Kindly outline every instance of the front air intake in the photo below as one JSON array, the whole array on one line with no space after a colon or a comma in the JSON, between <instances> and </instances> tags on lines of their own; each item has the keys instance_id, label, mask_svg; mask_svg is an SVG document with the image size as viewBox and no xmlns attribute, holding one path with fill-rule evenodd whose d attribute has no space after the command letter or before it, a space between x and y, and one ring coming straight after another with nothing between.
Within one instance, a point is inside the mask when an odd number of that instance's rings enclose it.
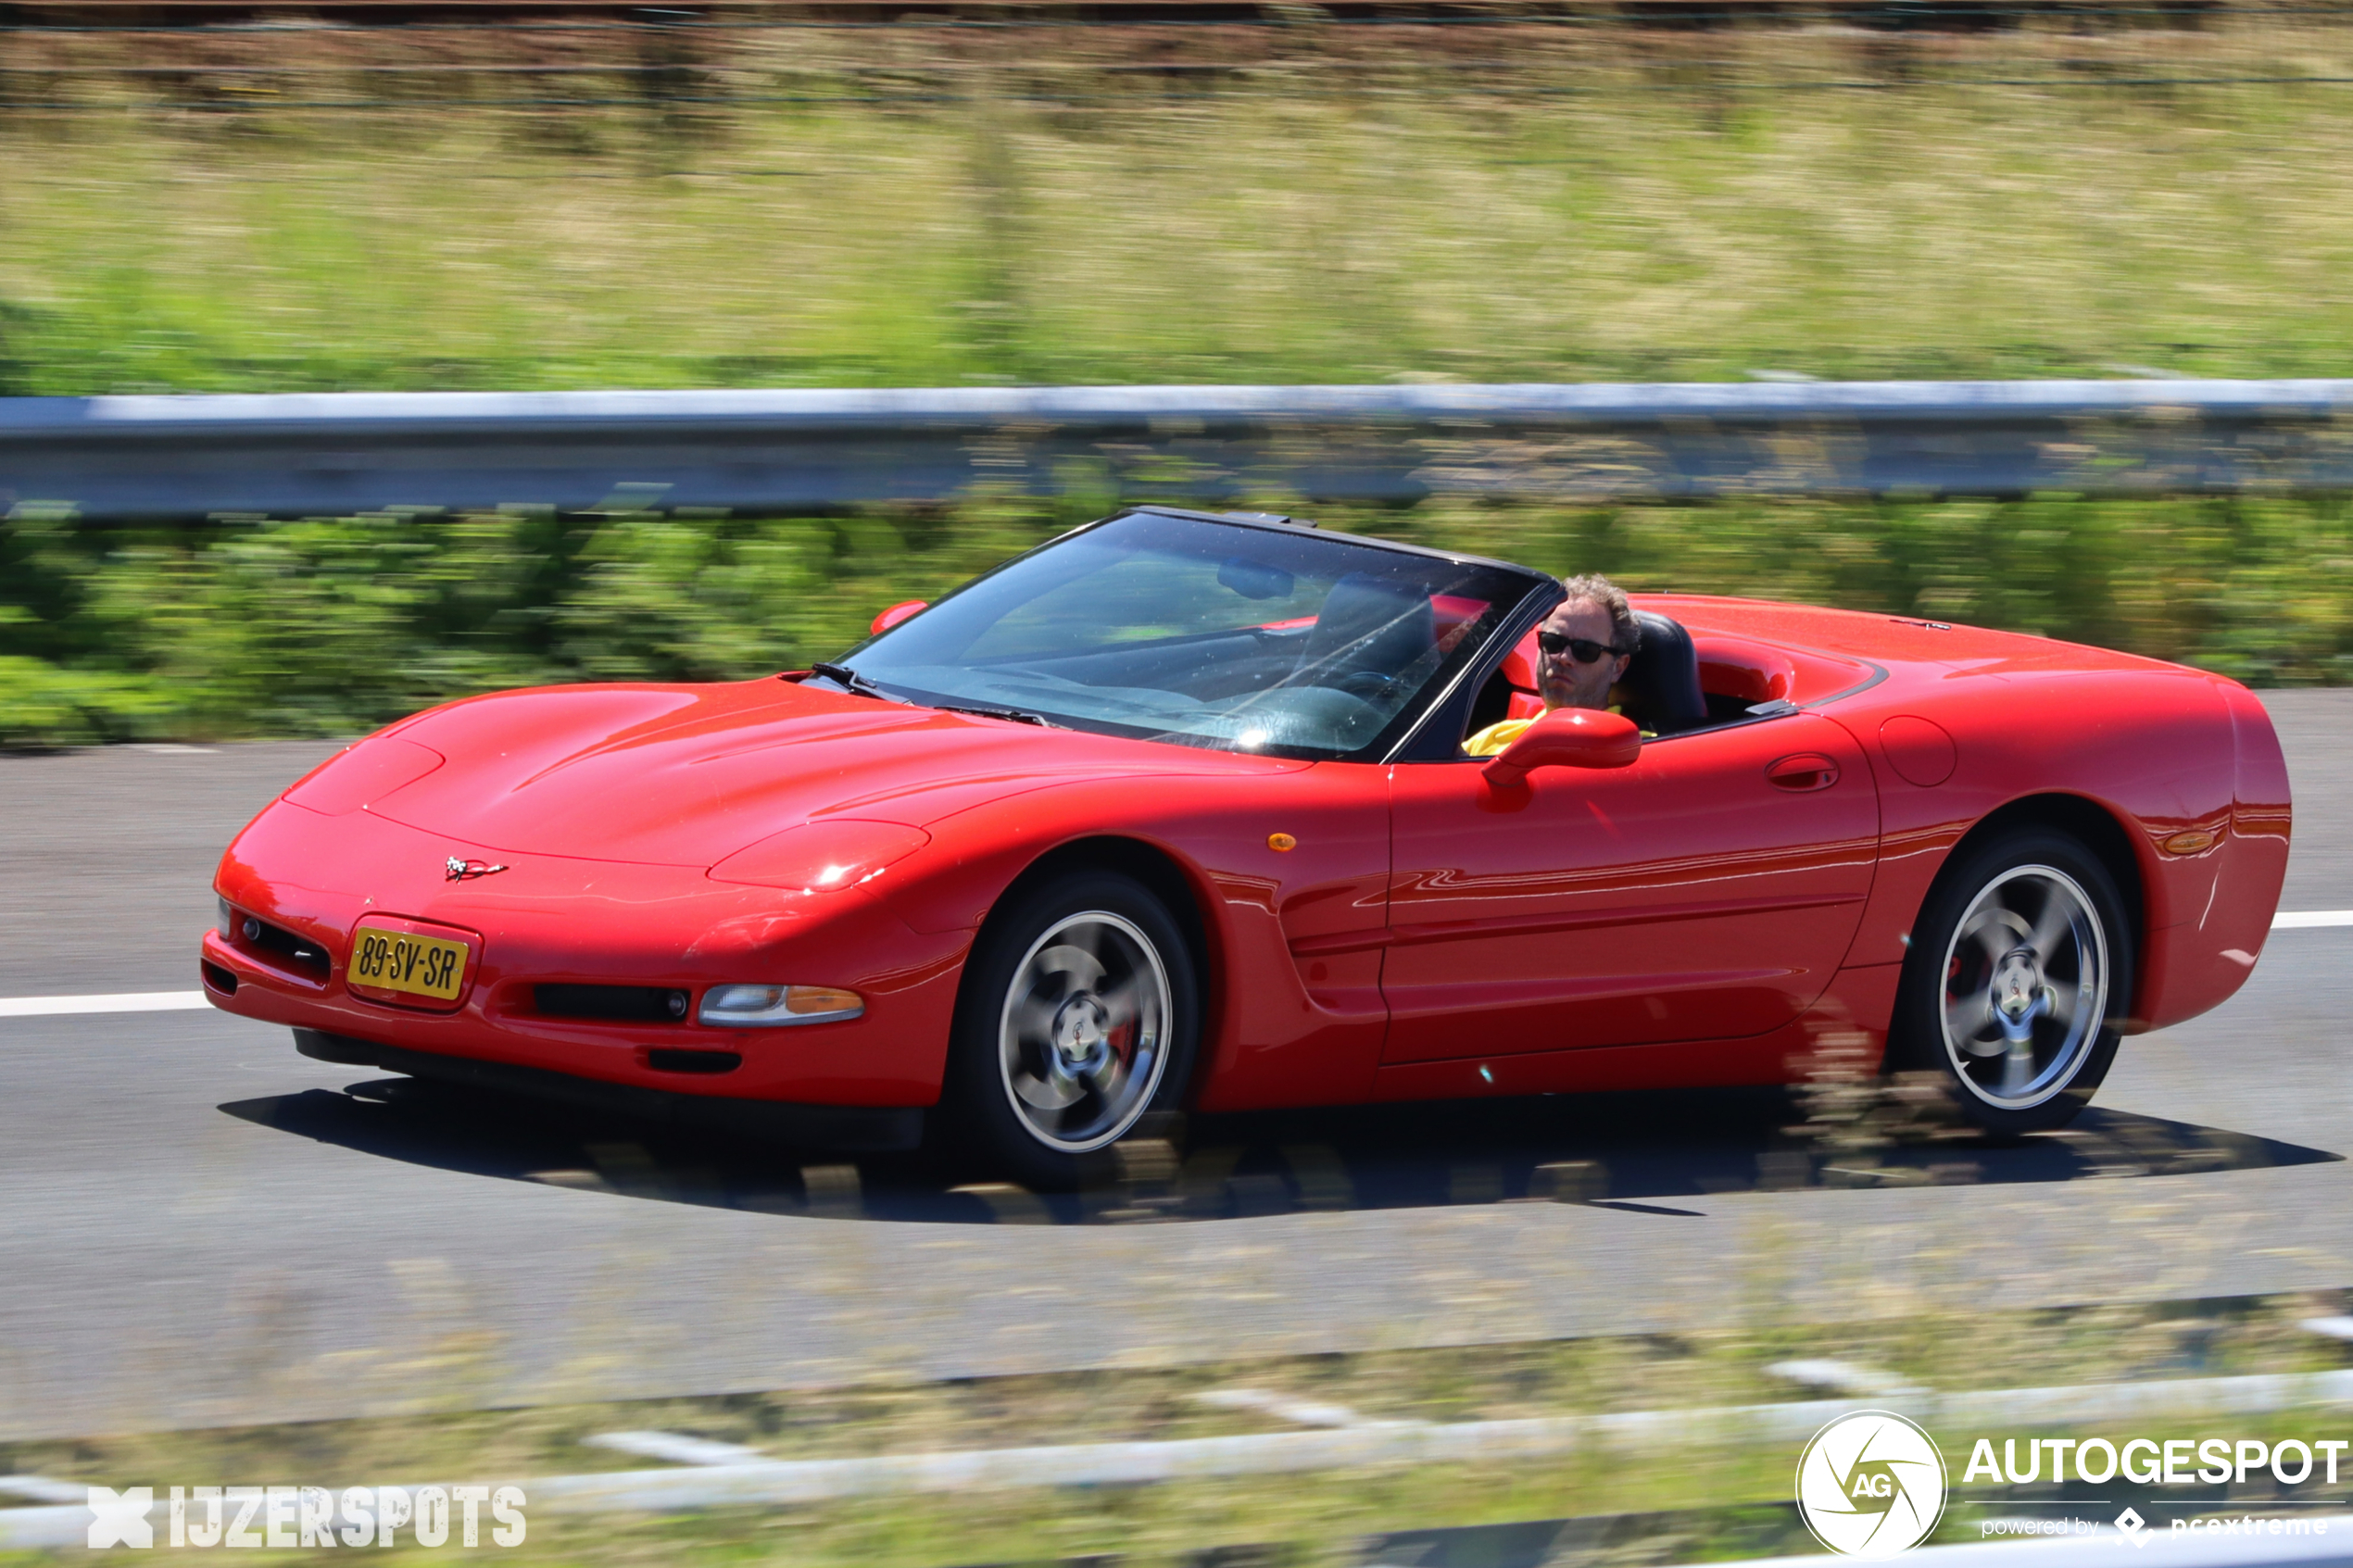
<instances>
[{"instance_id":1,"label":"front air intake","mask_svg":"<svg viewBox=\"0 0 2353 1568\"><path fill-rule=\"evenodd\" d=\"M281 970L323 981L332 976L332 964L325 945L224 905L220 934L246 956Z\"/></svg>"},{"instance_id":2,"label":"front air intake","mask_svg":"<svg viewBox=\"0 0 2353 1568\"><path fill-rule=\"evenodd\" d=\"M714 1074L731 1072L740 1066L742 1058L739 1052L701 1049L655 1048L648 1052L648 1064L653 1070L661 1072L703 1074Z\"/></svg>"},{"instance_id":3,"label":"front air intake","mask_svg":"<svg viewBox=\"0 0 2353 1568\"><path fill-rule=\"evenodd\" d=\"M534 1010L542 1016L610 1022L670 1023L685 1022L688 1012L689 994L684 989L647 986L570 984L543 984L534 986Z\"/></svg>"}]
</instances>

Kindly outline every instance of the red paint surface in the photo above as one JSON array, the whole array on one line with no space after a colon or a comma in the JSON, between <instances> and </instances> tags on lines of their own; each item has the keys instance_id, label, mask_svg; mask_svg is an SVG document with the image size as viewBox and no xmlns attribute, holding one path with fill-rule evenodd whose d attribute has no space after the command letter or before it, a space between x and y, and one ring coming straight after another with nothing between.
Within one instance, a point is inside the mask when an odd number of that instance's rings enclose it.
<instances>
[{"instance_id":1,"label":"red paint surface","mask_svg":"<svg viewBox=\"0 0 2353 1568\"><path fill-rule=\"evenodd\" d=\"M2158 662L2007 634L1748 600L1646 597L1692 629L1708 690L1745 701L1794 700L1806 714L1650 742L1625 770L1546 769L1499 793L1477 761L1311 765L906 709L787 682L585 686L479 697L429 711L342 754L263 812L229 847L216 886L234 906L324 946L334 972L324 983L245 943L208 936L204 957L241 978L228 1011L387 1043L695 1094L841 1104L925 1105L937 1099L963 954L1007 885L1048 852L1106 837L1163 859L1192 898L1211 994L1196 1102L1217 1109L1412 1097L1789 1080L1831 1049L1877 1058L1912 921L1951 848L1991 814L2039 796L2067 796L2117 824L2140 900L2139 1025L2176 1022L2228 997L2259 957L2284 877L2291 808L2276 740L2259 704L2232 682ZM848 986L867 997L860 1020L775 1031L559 1020L533 1011L533 986L551 981L701 988L738 980ZM354 923L371 912L480 934L464 1001L443 1015L364 999L344 983ZM718 1076L655 1072L647 1052L680 1045L742 1051L744 1066ZM1801 790L1768 774L1801 754L1830 760L1835 780ZM1950 736L1951 767L1920 769L1910 718ZM443 871L452 855L511 868L456 884ZM2194 828L2218 835L2197 855L2168 855L2163 841ZM1505 668L1532 693L1531 642Z\"/></svg>"},{"instance_id":2,"label":"red paint surface","mask_svg":"<svg viewBox=\"0 0 2353 1568\"><path fill-rule=\"evenodd\" d=\"M1394 769L1394 859L1384 991L1393 1010L1385 1062L1759 1034L1793 1020L1821 990L1846 953L1872 879L1877 805L1859 746L1831 721L1810 714L1649 743L1634 766L1617 771L1554 769L1532 774L1521 791L1497 791L1479 770L1441 761ZM1796 748L1844 758L1853 783L1797 795L1774 787L1768 768Z\"/></svg>"},{"instance_id":3,"label":"red paint surface","mask_svg":"<svg viewBox=\"0 0 2353 1568\"><path fill-rule=\"evenodd\" d=\"M887 608L876 615L870 624L870 633L876 636L929 608L926 600L909 600L898 603Z\"/></svg>"},{"instance_id":4,"label":"red paint surface","mask_svg":"<svg viewBox=\"0 0 2353 1568\"><path fill-rule=\"evenodd\" d=\"M1910 714L1891 717L1880 726L1881 748L1892 770L1907 784L1923 788L1936 787L1951 777L1957 765L1957 747L1948 733L1931 721Z\"/></svg>"}]
</instances>

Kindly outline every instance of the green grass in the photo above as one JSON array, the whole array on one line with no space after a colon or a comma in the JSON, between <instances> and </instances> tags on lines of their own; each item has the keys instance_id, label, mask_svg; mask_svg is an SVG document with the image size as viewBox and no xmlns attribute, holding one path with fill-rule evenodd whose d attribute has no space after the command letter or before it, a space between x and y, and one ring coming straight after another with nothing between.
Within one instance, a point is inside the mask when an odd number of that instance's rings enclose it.
<instances>
[{"instance_id":1,"label":"green grass","mask_svg":"<svg viewBox=\"0 0 2353 1568\"><path fill-rule=\"evenodd\" d=\"M2048 19L1985 36L1761 29L1684 33L1569 28L1399 35L1378 30L730 32L696 44L718 91L929 100L502 111L468 98L514 85L285 76L223 91L58 78L44 88L99 112L55 114L0 102L0 392L1681 378L2105 374L2122 364L2211 375L2334 375L2353 358L2353 87L2084 87L2117 76L2353 75L2353 27L2217 15L2196 29L2073 32ZM848 519L376 517L152 533L79 530L22 498L0 527L0 743L355 732L448 696L535 681L749 676L840 652L881 605L937 592L1116 498L1064 505L989 499ZM2262 684L2353 680L2353 544L2334 499L2096 502L2048 496L2020 504L1801 501L1621 508L1447 501L1399 511L1317 508L1328 522L1664 587L1780 596L2011 627L2195 661ZM1158 53L1238 65L1176 84L1104 69ZM328 55L361 44L321 29L200 46ZM415 107L359 115L270 106L397 88Z\"/></svg>"},{"instance_id":2,"label":"green grass","mask_svg":"<svg viewBox=\"0 0 2353 1568\"><path fill-rule=\"evenodd\" d=\"M1736 379L1757 368L1831 376L2110 374L2118 363L2230 375L2345 374L2353 347L2353 87L2082 87L2103 74L2353 74L2353 28L2221 20L2196 33L1927 35L1810 32L1450 34L1452 51L1502 63L1442 73L1341 29L1306 29L1198 91L1103 73L1070 29L950 46L933 34L728 34L709 86L804 95L953 93L965 101L702 108L664 117L628 107L501 111L430 82L416 108L341 114L268 107L271 100L385 90L384 79L285 78L243 93L243 108L81 82L44 87L110 107L67 115L0 107L0 389L23 393L245 389L1466 380ZM2020 74L2080 84L2030 89L1965 83Z\"/></svg>"},{"instance_id":3,"label":"green grass","mask_svg":"<svg viewBox=\"0 0 2353 1568\"><path fill-rule=\"evenodd\" d=\"M743 1444L782 1460L1290 1430L1278 1419L1202 1405L1194 1394L1243 1386L1348 1406L1371 1418L1452 1422L1636 1410L1748 1405L1810 1397L1764 1372L1777 1359L1835 1356L1949 1391L2323 1370L2341 1361L2335 1348L2294 1325L2333 1299L2276 1297L2014 1312L1992 1334L1981 1316L1923 1312L1881 1323L1513 1344L599 1405L575 1405L0 1445L0 1462L15 1473L87 1484L411 1485L439 1479L526 1482L535 1476L660 1466L584 1443L597 1432L655 1429ZM1343 1561L1351 1539L1385 1531L1629 1513L1613 1560L1642 1564L1813 1549L1785 1511L1797 1444L1756 1444L1730 1429L1718 1439L1665 1450L1608 1449L1506 1463L1212 1478L1143 1486L878 1497L807 1506L660 1518L530 1513L530 1539L513 1561L598 1563L778 1562L943 1568L972 1562L1038 1562L1109 1551L1139 1563L1175 1562L1214 1548L1262 1549L1240 1560L1305 1567ZM1950 1511L1944 1538L1972 1538L1990 1496L1986 1486L1959 1486L1973 1432L1937 1430L1957 1488L1974 1500ZM2202 1493L2218 1510L2263 1512L2277 1496L2267 1476ZM2313 1420L2285 1412L2232 1422L2234 1434L2312 1436ZM2155 1417L2108 1436L2207 1434L2208 1425ZM1993 1494L2011 1501L2061 1497L2048 1483Z\"/></svg>"},{"instance_id":4,"label":"green grass","mask_svg":"<svg viewBox=\"0 0 2353 1568\"><path fill-rule=\"evenodd\" d=\"M570 518L522 510L443 519L389 515L151 531L89 530L26 507L0 524L0 744L354 734L450 696L514 685L582 680L749 678L832 657L860 640L873 613L901 599L934 596L1026 546L1112 507L1109 498L1056 503L982 497L950 508L816 519ZM1603 570L1632 588L1742 594L2007 627L2197 663L2264 685L2353 682L2353 499L2343 497L2095 501L2045 497L2018 503L1737 500L1700 506L1564 507L1450 499L1396 510L1309 508L1328 526L1495 555L1554 571Z\"/></svg>"}]
</instances>

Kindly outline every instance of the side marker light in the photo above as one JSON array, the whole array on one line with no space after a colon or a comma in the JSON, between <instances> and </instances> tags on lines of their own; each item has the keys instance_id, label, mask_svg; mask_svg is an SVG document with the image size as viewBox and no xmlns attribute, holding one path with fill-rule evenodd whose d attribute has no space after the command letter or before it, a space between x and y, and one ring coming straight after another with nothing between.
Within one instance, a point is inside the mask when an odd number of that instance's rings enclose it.
<instances>
[{"instance_id":1,"label":"side marker light","mask_svg":"<svg viewBox=\"0 0 2353 1568\"><path fill-rule=\"evenodd\" d=\"M1296 847L1298 842L1295 836L1287 833L1277 832L1269 834L1266 841L1269 848L1282 852L1287 852Z\"/></svg>"}]
</instances>

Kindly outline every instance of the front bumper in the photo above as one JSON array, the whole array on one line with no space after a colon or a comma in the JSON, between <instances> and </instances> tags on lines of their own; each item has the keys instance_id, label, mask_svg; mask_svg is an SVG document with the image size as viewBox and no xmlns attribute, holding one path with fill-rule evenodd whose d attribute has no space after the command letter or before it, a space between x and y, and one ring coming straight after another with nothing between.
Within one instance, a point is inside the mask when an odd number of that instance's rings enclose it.
<instances>
[{"instance_id":1,"label":"front bumper","mask_svg":"<svg viewBox=\"0 0 2353 1568\"><path fill-rule=\"evenodd\" d=\"M352 1062L473 1079L548 1093L655 1111L679 1099L912 1111L937 1101L967 933L916 934L865 888L811 896L711 882L700 869L502 854L356 812L333 818L282 802L258 817L225 855L215 888L231 905L324 951L327 961L306 968L260 945L208 933L201 965L208 997L224 1010L332 1039ZM867 1004L859 1019L784 1028L728 1029L693 1022L611 1022L541 1015L535 1000L539 985L616 985L703 991L712 985L760 981L834 985L859 991ZM400 917L477 934L481 947L457 1007L444 1010L388 1004L354 994L346 984L354 925L369 914ZM512 866L498 877L451 883L440 872L450 855L494 857ZM882 1118L883 1136L898 1140L921 1119Z\"/></svg>"},{"instance_id":2,"label":"front bumper","mask_svg":"<svg viewBox=\"0 0 2353 1568\"><path fill-rule=\"evenodd\" d=\"M890 1151L912 1148L922 1141L925 1113L922 1109L815 1105L692 1095L644 1085L607 1082L495 1060L434 1054L297 1028L293 1031L299 1053L333 1063L375 1067L407 1074L657 1121L690 1123L773 1139L786 1144L851 1151Z\"/></svg>"}]
</instances>

